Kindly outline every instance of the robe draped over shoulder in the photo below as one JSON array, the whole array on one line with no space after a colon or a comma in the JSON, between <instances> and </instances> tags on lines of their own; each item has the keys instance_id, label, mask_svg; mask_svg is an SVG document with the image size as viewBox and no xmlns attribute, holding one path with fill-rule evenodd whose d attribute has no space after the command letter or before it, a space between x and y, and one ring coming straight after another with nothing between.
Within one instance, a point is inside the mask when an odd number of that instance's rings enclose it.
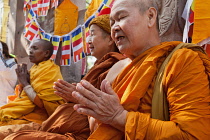
<instances>
[{"instance_id":1,"label":"robe draped over shoulder","mask_svg":"<svg viewBox=\"0 0 210 140\"><path fill-rule=\"evenodd\" d=\"M107 139L118 140L125 139L132 140L136 139L140 140L163 139L173 140L182 139L210 139L210 101L209 86L210 62L208 57L201 52L195 49L191 49L183 48L176 51L167 65L165 71L163 78L163 87L166 94L169 105L170 121L164 121L151 118L151 109L154 84L159 68L162 63L168 55L180 42L165 42L160 45L151 48L140 55L118 75L113 84L113 88L118 95L124 108L128 111L125 127L125 133L122 132L110 126L111 125L100 124L96 131L88 139Z\"/></svg>"}]
</instances>

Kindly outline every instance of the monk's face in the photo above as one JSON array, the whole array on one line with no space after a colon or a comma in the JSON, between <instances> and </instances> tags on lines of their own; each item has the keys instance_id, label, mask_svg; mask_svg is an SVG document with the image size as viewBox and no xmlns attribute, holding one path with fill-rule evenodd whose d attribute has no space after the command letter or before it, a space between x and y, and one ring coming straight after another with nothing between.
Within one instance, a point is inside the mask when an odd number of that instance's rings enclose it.
<instances>
[{"instance_id":1,"label":"monk's face","mask_svg":"<svg viewBox=\"0 0 210 140\"><path fill-rule=\"evenodd\" d=\"M110 35L109 35L98 26L96 24L92 24L90 27L90 37L88 41L89 47L91 51L91 55L97 58L98 59L102 58L106 53L110 52L111 47L110 49L109 45L110 39Z\"/></svg>"},{"instance_id":2,"label":"monk's face","mask_svg":"<svg viewBox=\"0 0 210 140\"><path fill-rule=\"evenodd\" d=\"M149 40L148 35L148 19L147 12L143 13L140 13L139 9L132 0L116 0L111 10L110 20L111 28L111 35L121 53L125 54L126 56L131 58L132 59L136 57L144 50L146 45Z\"/></svg>"},{"instance_id":3,"label":"monk's face","mask_svg":"<svg viewBox=\"0 0 210 140\"><path fill-rule=\"evenodd\" d=\"M47 50L44 49L44 47L41 42L37 41L34 41L30 47L29 48L29 56L30 62L34 63L38 65L40 62L45 61L47 60L49 53L48 54Z\"/></svg>"}]
</instances>

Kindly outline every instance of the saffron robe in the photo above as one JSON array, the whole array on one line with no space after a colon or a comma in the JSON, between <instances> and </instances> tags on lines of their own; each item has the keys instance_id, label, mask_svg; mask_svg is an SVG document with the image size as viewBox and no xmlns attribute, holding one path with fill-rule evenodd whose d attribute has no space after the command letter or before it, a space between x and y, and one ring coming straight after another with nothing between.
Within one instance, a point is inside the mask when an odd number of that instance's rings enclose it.
<instances>
[{"instance_id":1,"label":"saffron robe","mask_svg":"<svg viewBox=\"0 0 210 140\"><path fill-rule=\"evenodd\" d=\"M7 137L4 139L13 140L33 138L37 138L37 136L39 136L39 140L44 140L47 138L58 139L60 140L65 139L69 139L86 140L89 136L90 133L88 120L87 116L82 115L77 113L73 108L74 103L65 103L67 104L60 105L52 115L38 127L37 126L37 125L28 124L28 126L24 125L20 126L21 125L17 126L13 125L8 127L0 128L0 138L2 138ZM96 61L94 65L83 79L87 80L91 83L96 87L100 87L102 81L106 76L109 70L114 64L120 60L125 59L125 58L126 57L119 53L115 52L110 52L102 57L101 59ZM22 129L26 128L25 131L18 131L20 130L24 130ZM11 135L12 132L17 132L12 134Z\"/></svg>"},{"instance_id":2,"label":"saffron robe","mask_svg":"<svg viewBox=\"0 0 210 140\"><path fill-rule=\"evenodd\" d=\"M6 125L17 124L28 123L32 121L34 122L41 123L48 118L61 103L64 103L62 99L58 96L54 94L53 83L58 79L62 79L62 77L59 66L57 66L52 60L48 60L42 62L37 65L35 64L31 67L30 72L30 83L34 90L42 101L44 105L44 108L40 108L33 103L28 97L24 90L23 90L19 96L9 103L1 107L0 108L0 126Z\"/></svg>"},{"instance_id":3,"label":"saffron robe","mask_svg":"<svg viewBox=\"0 0 210 140\"><path fill-rule=\"evenodd\" d=\"M133 140L141 140L166 139L170 140L185 139L210 139L210 102L209 85L210 61L207 56L199 51L183 48L176 51L173 55L169 63L167 64L163 78L163 85L164 91L167 96L167 100L169 104L170 117L170 121L164 121L151 118L151 109L154 84L159 67L168 55L180 42L165 42L160 45L155 46L144 52L134 59L131 64L126 67L118 76L113 83L113 88L118 95L124 108L128 111L126 119L125 129L125 133L122 132L109 125L103 124L99 124L99 127L93 132L89 138L90 140L95 139L105 139L120 140L124 139Z\"/></svg>"}]
</instances>

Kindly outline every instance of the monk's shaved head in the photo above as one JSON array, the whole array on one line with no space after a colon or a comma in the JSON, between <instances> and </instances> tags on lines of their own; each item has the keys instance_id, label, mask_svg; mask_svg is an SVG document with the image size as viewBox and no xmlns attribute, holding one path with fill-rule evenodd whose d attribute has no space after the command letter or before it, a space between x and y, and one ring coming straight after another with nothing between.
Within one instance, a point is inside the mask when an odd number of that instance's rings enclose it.
<instances>
[{"instance_id":1,"label":"monk's shaved head","mask_svg":"<svg viewBox=\"0 0 210 140\"><path fill-rule=\"evenodd\" d=\"M41 39L38 39L33 42L39 42L41 45L44 51L49 50L50 54L49 52L49 57L47 58L50 58L52 56L54 48L52 43L49 41Z\"/></svg>"},{"instance_id":2,"label":"monk's shaved head","mask_svg":"<svg viewBox=\"0 0 210 140\"><path fill-rule=\"evenodd\" d=\"M158 9L158 8L154 1L155 0L132 0L133 2L133 4L134 6L139 8L140 13L143 13L151 7L154 7L157 11Z\"/></svg>"}]
</instances>

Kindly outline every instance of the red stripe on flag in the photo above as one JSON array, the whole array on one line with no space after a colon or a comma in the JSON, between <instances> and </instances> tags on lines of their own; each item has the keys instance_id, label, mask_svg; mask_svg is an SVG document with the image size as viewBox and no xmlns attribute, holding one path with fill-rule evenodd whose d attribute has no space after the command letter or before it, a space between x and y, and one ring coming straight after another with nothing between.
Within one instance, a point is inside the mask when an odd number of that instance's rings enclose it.
<instances>
[{"instance_id":1,"label":"red stripe on flag","mask_svg":"<svg viewBox=\"0 0 210 140\"><path fill-rule=\"evenodd\" d=\"M72 43L73 47L75 47L79 45L82 41L82 36L81 38L77 40Z\"/></svg>"}]
</instances>

